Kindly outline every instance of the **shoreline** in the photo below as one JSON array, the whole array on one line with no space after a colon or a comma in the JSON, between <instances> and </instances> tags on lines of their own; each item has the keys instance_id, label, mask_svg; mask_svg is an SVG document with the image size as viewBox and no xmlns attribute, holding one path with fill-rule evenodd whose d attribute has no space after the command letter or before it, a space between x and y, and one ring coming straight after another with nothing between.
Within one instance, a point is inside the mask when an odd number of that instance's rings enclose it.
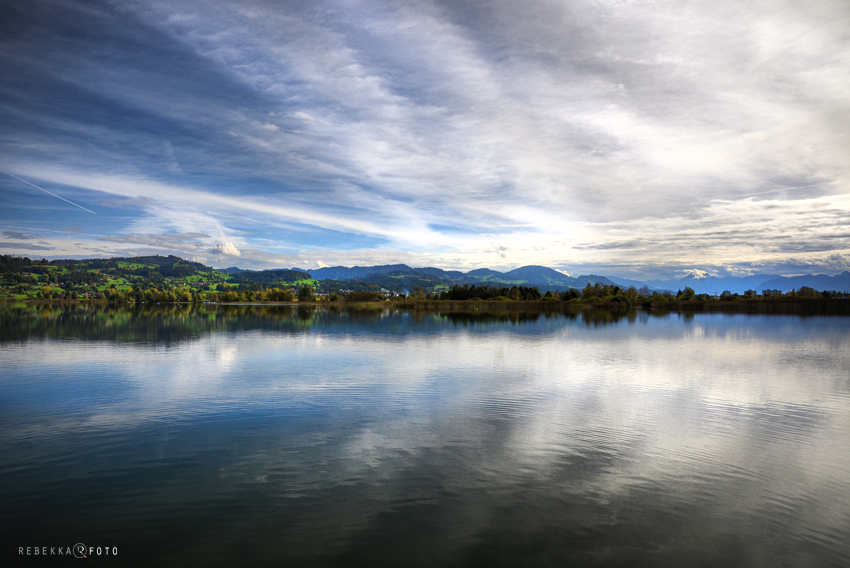
<instances>
[{"instance_id":1,"label":"shoreline","mask_svg":"<svg viewBox=\"0 0 850 568\"><path fill-rule=\"evenodd\" d=\"M359 302L353 301L271 302L123 302L104 300L70 300L66 299L38 300L24 300L6 299L0 300L1 305L38 305L147 306L266 306L351 308L365 310L390 309L420 311L478 311L574 313L585 311L601 311L613 313L626 313L635 309L654 312L782 314L821 315L850 315L850 298L798 298L710 300L637 301L633 303L618 301L572 301L550 300L514 301L469 300L397 300Z\"/></svg>"}]
</instances>

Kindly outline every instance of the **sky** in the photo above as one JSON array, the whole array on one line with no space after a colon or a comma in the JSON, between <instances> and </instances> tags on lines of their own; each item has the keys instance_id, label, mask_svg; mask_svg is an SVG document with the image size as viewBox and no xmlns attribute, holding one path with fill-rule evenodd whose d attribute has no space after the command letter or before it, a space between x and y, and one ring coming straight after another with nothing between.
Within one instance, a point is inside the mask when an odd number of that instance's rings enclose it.
<instances>
[{"instance_id":1,"label":"sky","mask_svg":"<svg viewBox=\"0 0 850 568\"><path fill-rule=\"evenodd\" d=\"M217 267L236 266L253 269L401 263L461 270L546 265L574 275L592 273L642 279L716 275L835 273L850 269L850 8L847 0L767 1L372 1L2 0L0 7L0 253L51 259L171 254Z\"/></svg>"}]
</instances>

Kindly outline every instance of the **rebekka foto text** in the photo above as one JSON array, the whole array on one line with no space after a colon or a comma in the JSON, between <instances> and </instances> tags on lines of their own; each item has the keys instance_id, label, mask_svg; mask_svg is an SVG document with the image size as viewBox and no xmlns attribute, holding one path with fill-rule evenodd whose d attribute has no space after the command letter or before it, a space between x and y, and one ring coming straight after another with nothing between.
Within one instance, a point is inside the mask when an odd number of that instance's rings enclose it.
<instances>
[{"instance_id":1,"label":"rebekka foto text","mask_svg":"<svg viewBox=\"0 0 850 568\"><path fill-rule=\"evenodd\" d=\"M89 558L101 556L111 556L113 557L118 555L118 548L107 546L87 546L82 543L78 543L73 546L36 546L18 547L18 556L72 556L76 558Z\"/></svg>"}]
</instances>

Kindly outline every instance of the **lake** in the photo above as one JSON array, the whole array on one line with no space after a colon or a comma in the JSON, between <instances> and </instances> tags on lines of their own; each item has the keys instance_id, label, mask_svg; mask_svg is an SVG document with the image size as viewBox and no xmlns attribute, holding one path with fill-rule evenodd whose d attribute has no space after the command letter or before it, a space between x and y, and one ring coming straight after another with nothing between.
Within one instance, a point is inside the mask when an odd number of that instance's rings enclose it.
<instances>
[{"instance_id":1,"label":"lake","mask_svg":"<svg viewBox=\"0 0 850 568\"><path fill-rule=\"evenodd\" d=\"M632 312L627 315L368 311L280 306L125 307L0 305L0 491L3 557L15 559L36 549L41 557L78 544L97 565L457 566L850 566L850 318Z\"/></svg>"}]
</instances>

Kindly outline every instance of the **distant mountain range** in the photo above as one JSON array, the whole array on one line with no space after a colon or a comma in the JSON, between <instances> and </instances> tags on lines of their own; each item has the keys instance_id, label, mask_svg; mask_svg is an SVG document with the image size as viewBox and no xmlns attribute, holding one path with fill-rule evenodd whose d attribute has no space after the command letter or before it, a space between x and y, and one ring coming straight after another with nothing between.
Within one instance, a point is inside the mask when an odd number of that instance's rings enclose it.
<instances>
[{"instance_id":1,"label":"distant mountain range","mask_svg":"<svg viewBox=\"0 0 850 568\"><path fill-rule=\"evenodd\" d=\"M652 280L645 282L649 287L660 290L669 290L675 292L682 290L686 287L691 287L696 293L718 295L725 291L741 294L748 290L755 290L760 293L764 288L763 283L780 277L777 275L761 275L742 277L710 277L698 278L690 275L681 279L667 280Z\"/></svg>"},{"instance_id":2,"label":"distant mountain range","mask_svg":"<svg viewBox=\"0 0 850 568\"><path fill-rule=\"evenodd\" d=\"M616 285L612 281L602 276L590 275L571 277L545 266L525 266L505 273L489 269L477 269L465 273L460 271L448 271L433 267L413 268L406 265L386 265L374 267L330 267L309 271L313 278L320 280L329 279L370 279L377 274L410 275L420 274L438 278L444 283L450 286L457 284L504 286L536 286L542 291L548 290L557 291L573 288L583 288L589 283L599 283L609 285Z\"/></svg>"},{"instance_id":3,"label":"distant mountain range","mask_svg":"<svg viewBox=\"0 0 850 568\"><path fill-rule=\"evenodd\" d=\"M640 288L645 286L652 290L676 292L688 287L699 293L718 295L725 291L741 294L748 290L755 290L760 293L767 289L776 289L785 292L805 286L820 290L834 290L850 292L850 272L846 271L836 276L820 275L809 275L790 277L768 274L743 277L703 277L688 276L680 279L637 281L614 276L584 275L573 277L544 266L531 265L504 272L483 268L466 272L429 267L414 268L404 264L347 267L343 266L326 267L315 269L291 268L300 273L307 273L316 280L365 281L373 282L392 289L401 288L405 289L418 285L425 287L442 284L449 285L535 286L542 291L548 290L559 291L571 288L584 288L588 283ZM243 279L262 280L262 274L281 271L252 271L230 266L223 271L233 274L239 274ZM254 278L245 273L256 273Z\"/></svg>"},{"instance_id":4,"label":"distant mountain range","mask_svg":"<svg viewBox=\"0 0 850 568\"><path fill-rule=\"evenodd\" d=\"M691 276L675 280L652 280L645 282L649 287L660 290L670 290L675 292L689 286L698 293L705 293L715 295L720 294L724 291L741 294L749 290L755 290L759 293L767 289L784 291L797 290L804 286L810 287L818 290L833 290L845 292L850 292L850 272L846 271L836 276L818 275L807 275L792 277L784 277L777 275L757 275L737 278L733 277L712 277L698 278ZM619 279L611 278L616 281Z\"/></svg>"},{"instance_id":5,"label":"distant mountain range","mask_svg":"<svg viewBox=\"0 0 850 568\"><path fill-rule=\"evenodd\" d=\"M324 267L313 270L295 267L290 270L308 274L315 280L367 281L379 284L388 289L409 290L416 286L431 287L438 285L465 285L518 286L537 287L541 290L561 291L571 288L583 288L589 283L593 284L618 285L613 281L600 275L585 275L573 277L544 266L526 266L507 272L501 272L489 269L477 269L468 272L445 270L433 267L413 268L404 264L345 267L344 266ZM252 271L230 266L222 271L237 275L243 279L262 279L261 273L278 271ZM253 278L248 273L257 274Z\"/></svg>"},{"instance_id":6,"label":"distant mountain range","mask_svg":"<svg viewBox=\"0 0 850 568\"><path fill-rule=\"evenodd\" d=\"M833 290L846 292L850 290L850 272L846 271L834 276L822 275L809 275L793 277L777 277L762 283L762 286L767 289L777 289L785 292L805 286L813 288L817 290Z\"/></svg>"}]
</instances>

